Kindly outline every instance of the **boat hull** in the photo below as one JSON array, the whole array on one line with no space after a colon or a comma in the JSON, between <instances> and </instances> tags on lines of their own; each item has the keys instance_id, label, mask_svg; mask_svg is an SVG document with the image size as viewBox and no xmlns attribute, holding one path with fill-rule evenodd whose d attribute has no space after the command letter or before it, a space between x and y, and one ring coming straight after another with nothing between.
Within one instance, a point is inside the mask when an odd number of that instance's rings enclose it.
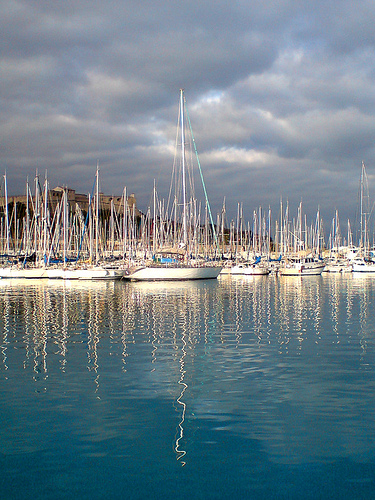
<instances>
[{"instance_id":1,"label":"boat hull","mask_svg":"<svg viewBox=\"0 0 375 500\"><path fill-rule=\"evenodd\" d=\"M352 271L352 266L350 265L342 264L344 265L336 264L330 264L325 267L324 272L329 273L351 273Z\"/></svg>"},{"instance_id":2,"label":"boat hull","mask_svg":"<svg viewBox=\"0 0 375 500\"><path fill-rule=\"evenodd\" d=\"M279 274L282 276L294 276L315 275L321 275L325 267L324 263L320 264L313 265L305 264L300 264L296 263L289 266L281 267L279 270Z\"/></svg>"},{"instance_id":3,"label":"boat hull","mask_svg":"<svg viewBox=\"0 0 375 500\"><path fill-rule=\"evenodd\" d=\"M270 272L268 268L254 265L255 266L249 266L249 267L245 269L243 274L246 276L253 276L266 275L270 274Z\"/></svg>"},{"instance_id":4,"label":"boat hull","mask_svg":"<svg viewBox=\"0 0 375 500\"><path fill-rule=\"evenodd\" d=\"M81 280L112 280L121 279L123 276L123 271L114 269L108 269L97 267L99 268L75 269L49 269L47 272L49 280L50 279Z\"/></svg>"},{"instance_id":5,"label":"boat hull","mask_svg":"<svg viewBox=\"0 0 375 500\"><path fill-rule=\"evenodd\" d=\"M246 268L246 265L242 264L238 264L240 265L233 266L230 271L231 274L234 275L243 275Z\"/></svg>"},{"instance_id":6,"label":"boat hull","mask_svg":"<svg viewBox=\"0 0 375 500\"><path fill-rule=\"evenodd\" d=\"M369 263L353 263L352 266L352 272L369 273L375 273L375 264Z\"/></svg>"},{"instance_id":7,"label":"boat hull","mask_svg":"<svg viewBox=\"0 0 375 500\"><path fill-rule=\"evenodd\" d=\"M0 268L0 278L3 279L43 279L48 278L47 271L46 269L41 267L29 268L5 267Z\"/></svg>"},{"instance_id":8,"label":"boat hull","mask_svg":"<svg viewBox=\"0 0 375 500\"><path fill-rule=\"evenodd\" d=\"M6 268L0 268L0 279L54 279L77 280L114 280L123 278L124 271L119 269L91 268L83 269L42 268Z\"/></svg>"},{"instance_id":9,"label":"boat hull","mask_svg":"<svg viewBox=\"0 0 375 500\"><path fill-rule=\"evenodd\" d=\"M182 281L191 280L212 279L216 279L220 273L222 268L218 266L196 267L183 266L181 267L173 267L152 266L148 267L141 267L130 273L126 278L135 281Z\"/></svg>"}]
</instances>

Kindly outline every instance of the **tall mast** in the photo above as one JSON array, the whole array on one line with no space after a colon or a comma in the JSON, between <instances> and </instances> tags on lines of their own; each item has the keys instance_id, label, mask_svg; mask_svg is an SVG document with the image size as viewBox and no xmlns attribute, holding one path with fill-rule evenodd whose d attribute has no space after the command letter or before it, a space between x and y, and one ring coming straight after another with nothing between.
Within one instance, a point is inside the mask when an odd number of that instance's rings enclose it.
<instances>
[{"instance_id":1,"label":"tall mast","mask_svg":"<svg viewBox=\"0 0 375 500\"><path fill-rule=\"evenodd\" d=\"M43 257L45 258L47 254L47 238L48 222L47 218L48 202L48 187L47 172L46 170L45 176L44 205L44 214L43 221L44 219L43 232Z\"/></svg>"},{"instance_id":2,"label":"tall mast","mask_svg":"<svg viewBox=\"0 0 375 500\"><path fill-rule=\"evenodd\" d=\"M98 247L99 239L99 160L97 161L96 180L96 228L95 237L96 235L95 242L95 259L96 263L98 262L99 258L99 251Z\"/></svg>"},{"instance_id":3,"label":"tall mast","mask_svg":"<svg viewBox=\"0 0 375 500\"><path fill-rule=\"evenodd\" d=\"M153 254L155 254L156 250L156 239L157 235L156 222L157 218L156 211L156 187L155 178L154 180L153 200Z\"/></svg>"},{"instance_id":4,"label":"tall mast","mask_svg":"<svg viewBox=\"0 0 375 500\"><path fill-rule=\"evenodd\" d=\"M36 172L35 183L35 195L34 216L34 250L36 254L37 259L39 260L39 248L38 244L39 238L39 221L40 217L39 208L39 180L38 171Z\"/></svg>"},{"instance_id":5,"label":"tall mast","mask_svg":"<svg viewBox=\"0 0 375 500\"><path fill-rule=\"evenodd\" d=\"M10 252L9 237L9 223L8 204L8 198L7 183L7 179L6 172L4 176L5 196L5 207L6 221L5 219L6 227L6 252L8 256Z\"/></svg>"},{"instance_id":6,"label":"tall mast","mask_svg":"<svg viewBox=\"0 0 375 500\"><path fill-rule=\"evenodd\" d=\"M226 253L225 252L225 239L224 241L225 235L224 225L225 227L225 215L226 211L225 202L225 196L223 201L222 216L221 224L222 238L222 254Z\"/></svg>"},{"instance_id":7,"label":"tall mast","mask_svg":"<svg viewBox=\"0 0 375 500\"><path fill-rule=\"evenodd\" d=\"M63 246L63 263L64 267L66 266L67 262L67 250L68 222L68 208L67 187L64 187L63 192Z\"/></svg>"},{"instance_id":8,"label":"tall mast","mask_svg":"<svg viewBox=\"0 0 375 500\"><path fill-rule=\"evenodd\" d=\"M29 206L29 183L28 178L27 176L26 191L26 239L25 252L25 256L26 256L29 250L30 238L30 233Z\"/></svg>"},{"instance_id":9,"label":"tall mast","mask_svg":"<svg viewBox=\"0 0 375 500\"><path fill-rule=\"evenodd\" d=\"M183 89L180 89L180 115L181 137L181 145L182 167L182 179L183 201L183 242L186 247L187 241L187 218L186 195L186 183L185 160L185 148L184 125L184 93Z\"/></svg>"},{"instance_id":10,"label":"tall mast","mask_svg":"<svg viewBox=\"0 0 375 500\"><path fill-rule=\"evenodd\" d=\"M360 248L363 250L364 243L363 238L363 225L364 227L363 220L364 216L363 211L363 192L364 172L364 162L362 162L361 178L360 183Z\"/></svg>"},{"instance_id":11,"label":"tall mast","mask_svg":"<svg viewBox=\"0 0 375 500\"><path fill-rule=\"evenodd\" d=\"M93 261L93 224L92 203L92 197L90 193L89 192L89 197L88 202L89 200L88 206L89 226L89 251L90 265Z\"/></svg>"},{"instance_id":12,"label":"tall mast","mask_svg":"<svg viewBox=\"0 0 375 500\"><path fill-rule=\"evenodd\" d=\"M128 209L127 198L127 193L126 186L124 187L123 198L124 198L123 205L123 257L125 258L127 246L127 233L128 229L127 222Z\"/></svg>"}]
</instances>

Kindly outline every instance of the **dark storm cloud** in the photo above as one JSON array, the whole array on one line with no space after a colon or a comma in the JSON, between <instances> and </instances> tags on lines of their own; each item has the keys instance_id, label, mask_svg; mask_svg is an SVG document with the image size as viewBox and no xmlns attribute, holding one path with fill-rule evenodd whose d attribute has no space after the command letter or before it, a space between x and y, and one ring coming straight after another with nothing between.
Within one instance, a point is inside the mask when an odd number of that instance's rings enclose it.
<instances>
[{"instance_id":1,"label":"dark storm cloud","mask_svg":"<svg viewBox=\"0 0 375 500\"><path fill-rule=\"evenodd\" d=\"M32 179L37 169L42 176L47 169L51 184L65 184L85 193L92 188L97 159L100 163L102 190L120 195L124 186L136 193L140 207L146 209L155 177L162 194L166 194L169 172L172 162L179 87L185 88L189 111L213 206L219 210L225 195L228 207L235 213L237 202L243 202L250 213L259 205L277 207L282 197L297 205L301 199L311 218L319 205L329 218L337 207L345 218L354 216L361 160L367 163L371 190L375 156L374 22L375 8L371 1L264 1L208 2L90 1L60 2L10 0L2 3L1 32L1 168L7 173L10 191L23 192L27 176Z\"/></svg>"}]
</instances>

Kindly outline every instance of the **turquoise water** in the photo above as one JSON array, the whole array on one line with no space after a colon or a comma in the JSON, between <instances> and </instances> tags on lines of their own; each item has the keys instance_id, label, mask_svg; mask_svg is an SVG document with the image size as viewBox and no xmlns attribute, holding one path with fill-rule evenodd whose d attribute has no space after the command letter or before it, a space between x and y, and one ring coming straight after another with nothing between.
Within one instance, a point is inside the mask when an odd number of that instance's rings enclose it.
<instances>
[{"instance_id":1,"label":"turquoise water","mask_svg":"<svg viewBox=\"0 0 375 500\"><path fill-rule=\"evenodd\" d=\"M315 277L273 277L221 278L217 281L174 284L25 282L1 280L0 288L0 497L6 499L117 499L178 499L242 498L255 499L369 499L375 496L375 277L345 275Z\"/></svg>"}]
</instances>

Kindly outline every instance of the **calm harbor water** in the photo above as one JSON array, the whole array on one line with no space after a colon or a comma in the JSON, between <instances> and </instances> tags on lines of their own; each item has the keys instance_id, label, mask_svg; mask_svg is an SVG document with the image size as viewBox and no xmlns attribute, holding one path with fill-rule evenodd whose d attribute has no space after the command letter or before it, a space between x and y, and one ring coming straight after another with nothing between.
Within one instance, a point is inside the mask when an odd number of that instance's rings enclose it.
<instances>
[{"instance_id":1,"label":"calm harbor water","mask_svg":"<svg viewBox=\"0 0 375 500\"><path fill-rule=\"evenodd\" d=\"M6 499L115 499L175 498L198 499L221 498L276 499L370 499L375 493L375 277L348 275L312 277L227 277L214 281L173 284L109 282L99 283L0 281L0 497Z\"/></svg>"}]
</instances>

